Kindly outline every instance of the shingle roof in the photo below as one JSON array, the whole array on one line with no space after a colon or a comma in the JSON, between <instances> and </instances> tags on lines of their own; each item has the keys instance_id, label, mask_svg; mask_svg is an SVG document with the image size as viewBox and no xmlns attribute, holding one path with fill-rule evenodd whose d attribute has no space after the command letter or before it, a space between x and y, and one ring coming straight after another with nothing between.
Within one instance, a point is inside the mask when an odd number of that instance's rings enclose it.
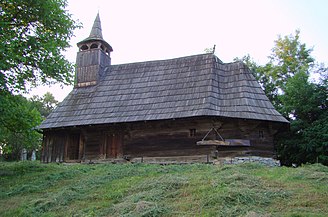
<instances>
[{"instance_id":1,"label":"shingle roof","mask_svg":"<svg viewBox=\"0 0 328 217\"><path fill-rule=\"evenodd\" d=\"M41 125L42 129L84 125L129 122L181 118L203 116L213 116L264 120L289 123L286 119L276 111L268 99L248 68L242 62L222 63L214 54L203 54L173 59L117 65L113 65L105 72L106 74L97 85L83 88L74 88L66 98L48 117Z\"/></svg>"}]
</instances>

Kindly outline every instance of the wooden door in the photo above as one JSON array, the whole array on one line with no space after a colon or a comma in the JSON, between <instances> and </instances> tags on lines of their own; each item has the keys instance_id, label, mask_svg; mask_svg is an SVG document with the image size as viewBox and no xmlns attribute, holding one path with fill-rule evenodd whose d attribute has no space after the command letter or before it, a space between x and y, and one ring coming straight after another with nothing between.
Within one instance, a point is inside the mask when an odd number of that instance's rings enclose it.
<instances>
[{"instance_id":1,"label":"wooden door","mask_svg":"<svg viewBox=\"0 0 328 217\"><path fill-rule=\"evenodd\" d=\"M77 160L79 157L79 146L80 134L73 134L69 135L69 141L67 145L67 156L68 160Z\"/></svg>"},{"instance_id":2,"label":"wooden door","mask_svg":"<svg viewBox=\"0 0 328 217\"><path fill-rule=\"evenodd\" d=\"M108 158L119 158L123 156L123 136L120 134L112 134L107 136L107 143L106 145L107 149L106 154Z\"/></svg>"}]
</instances>

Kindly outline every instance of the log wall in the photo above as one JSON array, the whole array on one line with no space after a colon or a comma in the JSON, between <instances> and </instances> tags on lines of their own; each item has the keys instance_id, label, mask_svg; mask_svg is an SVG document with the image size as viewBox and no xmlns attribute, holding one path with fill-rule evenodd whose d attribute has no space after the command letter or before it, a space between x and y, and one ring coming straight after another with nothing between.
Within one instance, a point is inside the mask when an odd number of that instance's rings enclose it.
<instances>
[{"instance_id":1,"label":"log wall","mask_svg":"<svg viewBox=\"0 0 328 217\"><path fill-rule=\"evenodd\" d=\"M220 157L228 157L253 155L265 157L272 157L274 153L273 139L275 134L281 126L279 123L267 122L250 120L230 119L206 118L195 118L189 119L156 121L97 126L92 126L76 128L70 128L59 130L45 131L44 135L42 157L42 162L84 161L96 159L103 159L145 157L180 156L203 155L216 153ZM195 145L214 127L224 139L230 140L247 141L244 146L237 145L221 146ZM211 140L219 139L221 138L212 130L204 140Z\"/></svg>"},{"instance_id":2,"label":"log wall","mask_svg":"<svg viewBox=\"0 0 328 217\"><path fill-rule=\"evenodd\" d=\"M231 119L224 119L220 120L216 119L200 119L196 120L174 120L151 123L144 123L131 129L124 140L124 154L132 157L149 156L165 156L196 155L209 154L217 149L219 157L251 155L265 156L273 156L274 152L273 137L273 133L269 130L271 123L267 122ZM237 140L249 140L251 146L197 146L195 142L202 140L212 127L216 129L224 139ZM213 130L205 139L208 140L221 139Z\"/></svg>"}]
</instances>

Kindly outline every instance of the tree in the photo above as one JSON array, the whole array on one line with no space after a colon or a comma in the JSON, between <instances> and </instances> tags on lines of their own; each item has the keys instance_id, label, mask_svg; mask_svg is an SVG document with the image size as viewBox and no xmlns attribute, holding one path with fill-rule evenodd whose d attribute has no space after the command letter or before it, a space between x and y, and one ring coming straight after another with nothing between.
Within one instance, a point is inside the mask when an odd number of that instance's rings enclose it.
<instances>
[{"instance_id":1,"label":"tree","mask_svg":"<svg viewBox=\"0 0 328 217\"><path fill-rule=\"evenodd\" d=\"M6 154L11 154L12 158L16 160L21 148L33 149L39 147L41 135L37 130L37 126L41 123L42 118L35 106L25 98L18 94L22 92L27 92L29 88L41 84L59 83L70 84L73 82L73 65L66 60L62 53L65 49L69 47L69 40L73 35L73 30L80 27L80 24L73 20L68 12L65 8L67 5L67 0L2 0L0 3L0 14L1 18L0 23L0 145ZM48 103L45 108L50 110L53 105L51 97L47 96Z\"/></svg>"},{"instance_id":2,"label":"tree","mask_svg":"<svg viewBox=\"0 0 328 217\"><path fill-rule=\"evenodd\" d=\"M19 159L19 155L22 148L29 150L38 149L41 144L41 140L42 136L36 129L41 123L42 119L40 114L37 110L32 103L25 98L19 95L13 95L6 92L1 92L0 97L0 145L5 155L10 159Z\"/></svg>"},{"instance_id":3,"label":"tree","mask_svg":"<svg viewBox=\"0 0 328 217\"><path fill-rule=\"evenodd\" d=\"M293 120L300 120L306 125L311 123L317 120L325 110L326 99L325 92L321 90L325 88L319 84L309 83L309 75L302 71L300 71L292 77L286 83L284 90L284 94L280 96L281 101L284 106L281 110L283 114L288 117L292 117Z\"/></svg>"},{"instance_id":4,"label":"tree","mask_svg":"<svg viewBox=\"0 0 328 217\"><path fill-rule=\"evenodd\" d=\"M277 145L278 153L285 164L297 163L299 164L308 162L312 163L319 162L328 165L328 112L327 108L328 104L328 86L323 83L316 84L308 81L308 75L301 70L287 81L285 89L285 93L280 97L284 106L282 110L283 114L287 117L292 117L290 120L290 131L281 136Z\"/></svg>"},{"instance_id":5,"label":"tree","mask_svg":"<svg viewBox=\"0 0 328 217\"><path fill-rule=\"evenodd\" d=\"M312 163L319 162L328 165L328 95L327 68L322 64L315 63L315 59L311 56L312 49L308 49L306 44L300 42L300 31L296 30L295 34L283 37L279 36L272 51L268 63L262 66L255 63L249 55L237 60L245 62L250 68L276 109L286 117L290 122L290 131L281 133L277 138L276 145L278 156L282 163L286 165L306 163L308 162ZM315 73L320 74L322 79L320 83L314 83L309 81L309 75Z\"/></svg>"},{"instance_id":6,"label":"tree","mask_svg":"<svg viewBox=\"0 0 328 217\"><path fill-rule=\"evenodd\" d=\"M283 89L286 84L287 80L299 72L303 72L309 74L311 69L314 65L315 59L311 55L312 49L308 49L305 44L300 42L300 31L296 30L294 35L285 36L283 37L279 36L277 40L275 41L275 45L269 58L271 64L275 66L270 71L270 75L273 79L275 83L279 88Z\"/></svg>"},{"instance_id":7,"label":"tree","mask_svg":"<svg viewBox=\"0 0 328 217\"><path fill-rule=\"evenodd\" d=\"M73 20L68 12L65 8L67 4L66 0L3 0L0 4L0 13L1 17L0 28L0 90L12 92L26 91L30 85L35 86L41 84L47 84L56 82L60 82L66 84L72 84L74 66L66 60L62 53L65 49L69 47L69 39L73 34L73 30L81 26Z\"/></svg>"},{"instance_id":8,"label":"tree","mask_svg":"<svg viewBox=\"0 0 328 217\"><path fill-rule=\"evenodd\" d=\"M40 113L43 118L46 118L55 108L58 104L58 102L50 92L46 92L42 97L37 96L33 96L30 100L35 107Z\"/></svg>"}]
</instances>

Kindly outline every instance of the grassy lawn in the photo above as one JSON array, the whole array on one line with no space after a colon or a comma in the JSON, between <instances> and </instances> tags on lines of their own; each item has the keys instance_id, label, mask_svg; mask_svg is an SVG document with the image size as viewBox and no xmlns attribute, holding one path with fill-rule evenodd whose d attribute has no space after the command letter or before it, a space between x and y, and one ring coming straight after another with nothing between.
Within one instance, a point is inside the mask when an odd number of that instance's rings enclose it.
<instances>
[{"instance_id":1,"label":"grassy lawn","mask_svg":"<svg viewBox=\"0 0 328 217\"><path fill-rule=\"evenodd\" d=\"M202 164L180 165L114 164L82 165L78 164L65 165L61 164L43 164L36 162L28 162L10 163L0 162L0 216L126 216L247 216L251 217L264 216L328 216L328 167L320 165L307 165L297 168L276 167L272 168L256 164L250 164L218 166Z\"/></svg>"}]
</instances>

